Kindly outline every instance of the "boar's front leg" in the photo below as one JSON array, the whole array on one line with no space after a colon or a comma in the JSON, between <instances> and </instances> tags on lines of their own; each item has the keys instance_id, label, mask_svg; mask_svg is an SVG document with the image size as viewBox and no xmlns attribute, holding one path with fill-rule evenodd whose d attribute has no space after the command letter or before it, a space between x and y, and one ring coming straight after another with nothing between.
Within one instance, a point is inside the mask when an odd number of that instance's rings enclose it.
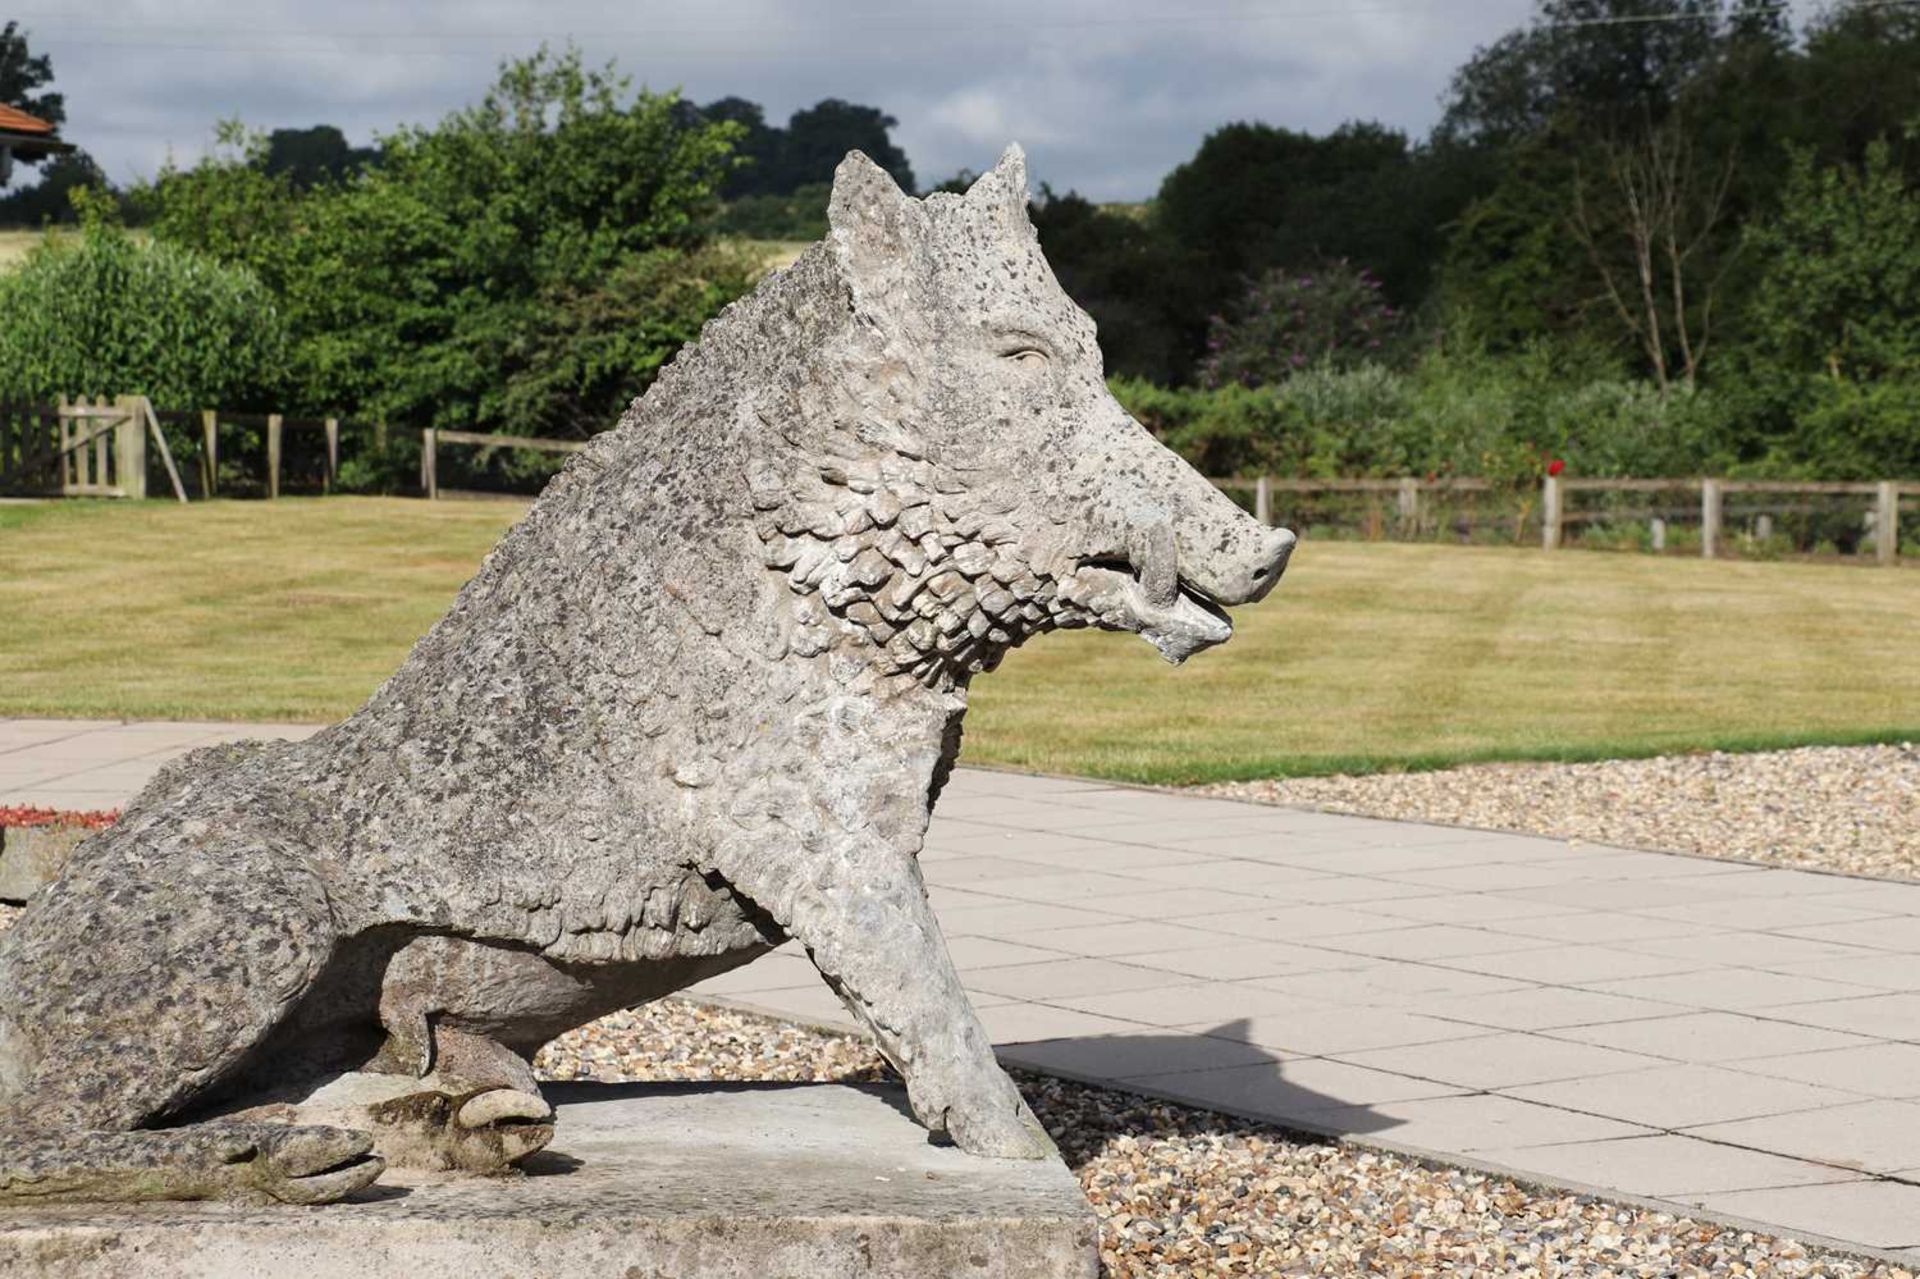
<instances>
[{"instance_id":1,"label":"boar's front leg","mask_svg":"<svg viewBox=\"0 0 1920 1279\"><path fill-rule=\"evenodd\" d=\"M767 885L759 901L785 906L774 911L789 934L802 944L827 983L874 1034L881 1052L904 1078L915 1116L932 1131L946 1133L960 1148L980 1156L1040 1159L1054 1153L1055 1146L994 1057L989 1039L963 989L930 906L917 859L869 835L844 837L844 843L809 856L802 881Z\"/></svg>"}]
</instances>

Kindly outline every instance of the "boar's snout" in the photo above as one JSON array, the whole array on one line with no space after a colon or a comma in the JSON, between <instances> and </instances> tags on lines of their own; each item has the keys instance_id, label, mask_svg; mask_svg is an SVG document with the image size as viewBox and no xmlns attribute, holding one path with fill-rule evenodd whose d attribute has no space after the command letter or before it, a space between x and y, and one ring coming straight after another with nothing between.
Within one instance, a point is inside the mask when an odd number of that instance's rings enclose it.
<instances>
[{"instance_id":1,"label":"boar's snout","mask_svg":"<svg viewBox=\"0 0 1920 1279\"><path fill-rule=\"evenodd\" d=\"M1181 530L1180 574L1187 583L1223 607L1260 602L1280 580L1297 539L1289 529L1266 527L1235 510L1232 526L1221 530L1208 544L1206 526Z\"/></svg>"}]
</instances>

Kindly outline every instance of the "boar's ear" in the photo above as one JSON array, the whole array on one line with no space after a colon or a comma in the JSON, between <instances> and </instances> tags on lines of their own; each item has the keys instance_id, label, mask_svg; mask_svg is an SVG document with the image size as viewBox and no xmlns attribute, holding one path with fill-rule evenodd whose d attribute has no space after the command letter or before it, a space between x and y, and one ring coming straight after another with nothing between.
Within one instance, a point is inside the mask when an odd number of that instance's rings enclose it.
<instances>
[{"instance_id":1,"label":"boar's ear","mask_svg":"<svg viewBox=\"0 0 1920 1279\"><path fill-rule=\"evenodd\" d=\"M968 190L966 199L976 206L1018 215L1020 222L1025 220L1028 201L1026 164L1023 150L1017 142L1008 146L994 168L979 177Z\"/></svg>"},{"instance_id":2,"label":"boar's ear","mask_svg":"<svg viewBox=\"0 0 1920 1279\"><path fill-rule=\"evenodd\" d=\"M890 175L859 150L850 151L836 168L828 209L830 239L841 262L857 275L903 255L917 220L920 205L902 192Z\"/></svg>"}]
</instances>

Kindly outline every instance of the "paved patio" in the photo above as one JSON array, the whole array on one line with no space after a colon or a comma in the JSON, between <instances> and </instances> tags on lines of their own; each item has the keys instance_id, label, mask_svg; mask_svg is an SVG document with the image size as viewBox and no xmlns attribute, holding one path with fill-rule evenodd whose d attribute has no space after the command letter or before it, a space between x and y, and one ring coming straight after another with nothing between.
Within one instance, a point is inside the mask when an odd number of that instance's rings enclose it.
<instances>
[{"instance_id":1,"label":"paved patio","mask_svg":"<svg viewBox=\"0 0 1920 1279\"><path fill-rule=\"evenodd\" d=\"M922 856L931 894L980 1012L1007 1062L1376 1144L1506 1169L1540 1181L1659 1201L1920 1260L1920 887L1519 836L1268 808L1067 780L960 770ZM300 736L301 727L0 721L0 802L95 808L120 804L162 760L186 748L243 735ZM700 988L711 995L809 1020L846 1024L846 1015L800 954L779 953Z\"/></svg>"}]
</instances>

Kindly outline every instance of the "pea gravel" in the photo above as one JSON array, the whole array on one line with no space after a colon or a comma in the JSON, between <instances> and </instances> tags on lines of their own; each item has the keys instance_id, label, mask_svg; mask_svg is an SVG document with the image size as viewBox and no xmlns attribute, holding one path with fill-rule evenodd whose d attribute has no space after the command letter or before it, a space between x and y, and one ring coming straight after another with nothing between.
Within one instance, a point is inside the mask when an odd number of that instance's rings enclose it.
<instances>
[{"instance_id":1,"label":"pea gravel","mask_svg":"<svg viewBox=\"0 0 1920 1279\"><path fill-rule=\"evenodd\" d=\"M1504 830L1616 845L1683 852L1897 879L1920 880L1920 744L1811 748L1744 754L1708 753L1577 764L1489 764L1422 773L1263 780L1195 787L1204 794L1337 812Z\"/></svg>"}]
</instances>

